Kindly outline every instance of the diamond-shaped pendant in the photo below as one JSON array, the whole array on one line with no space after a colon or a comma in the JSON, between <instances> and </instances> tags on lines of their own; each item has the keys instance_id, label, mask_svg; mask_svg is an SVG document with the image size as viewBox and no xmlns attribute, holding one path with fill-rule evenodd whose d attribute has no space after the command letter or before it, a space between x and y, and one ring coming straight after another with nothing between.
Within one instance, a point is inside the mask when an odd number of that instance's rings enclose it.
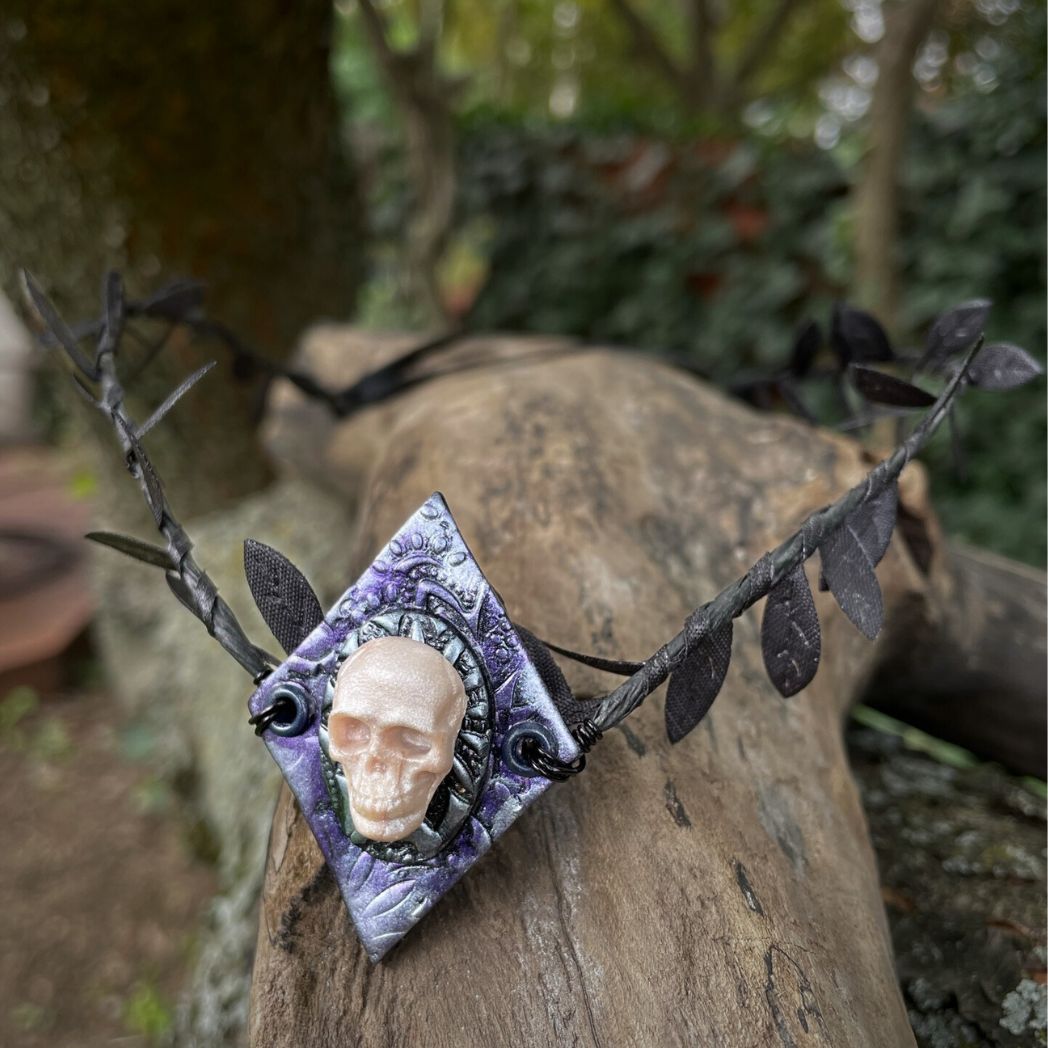
<instances>
[{"instance_id":1,"label":"diamond-shaped pendant","mask_svg":"<svg viewBox=\"0 0 1048 1048\"><path fill-rule=\"evenodd\" d=\"M522 758L521 743L531 735L547 753L571 763L578 750L495 590L485 578L462 537L441 494L434 494L403 526L365 572L291 655L264 681L248 702L254 716L279 699L298 712L294 719L273 723L263 737L293 791L338 883L358 933L372 961L380 960L551 783ZM350 809L351 775L347 775L343 748L334 745L328 727L339 669L368 642L387 637L408 637L436 651L455 669L465 692L465 714L455 739L451 769L435 788L421 825L402 840L370 840L355 828ZM390 688L390 703L396 705L396 684Z\"/></svg>"}]
</instances>

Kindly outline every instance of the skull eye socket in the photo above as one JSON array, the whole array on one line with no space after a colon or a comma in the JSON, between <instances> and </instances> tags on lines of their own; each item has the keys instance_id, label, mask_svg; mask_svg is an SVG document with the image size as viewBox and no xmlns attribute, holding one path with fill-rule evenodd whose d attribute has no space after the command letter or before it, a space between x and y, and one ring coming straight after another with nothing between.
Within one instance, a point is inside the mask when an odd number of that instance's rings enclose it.
<instances>
[{"instance_id":1,"label":"skull eye socket","mask_svg":"<svg viewBox=\"0 0 1048 1048\"><path fill-rule=\"evenodd\" d=\"M407 756L422 756L429 753L432 747L430 739L425 735L409 728L397 728L395 738L398 749Z\"/></svg>"},{"instance_id":2,"label":"skull eye socket","mask_svg":"<svg viewBox=\"0 0 1048 1048\"><path fill-rule=\"evenodd\" d=\"M329 728L329 733L331 740L335 747L342 751L350 752L364 748L368 743L370 735L370 730L364 722L352 716L341 714L330 719Z\"/></svg>"}]
</instances>

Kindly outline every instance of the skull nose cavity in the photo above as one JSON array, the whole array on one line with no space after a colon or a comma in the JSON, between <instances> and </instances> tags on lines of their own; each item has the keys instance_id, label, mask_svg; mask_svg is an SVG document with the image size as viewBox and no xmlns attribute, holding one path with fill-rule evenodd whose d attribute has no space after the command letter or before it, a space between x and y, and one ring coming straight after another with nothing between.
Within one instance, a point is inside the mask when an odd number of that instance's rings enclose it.
<instances>
[{"instance_id":1,"label":"skull nose cavity","mask_svg":"<svg viewBox=\"0 0 1048 1048\"><path fill-rule=\"evenodd\" d=\"M371 749L364 755L363 765L364 771L369 774L384 775L392 770L392 761L389 754L384 751L376 749Z\"/></svg>"}]
</instances>

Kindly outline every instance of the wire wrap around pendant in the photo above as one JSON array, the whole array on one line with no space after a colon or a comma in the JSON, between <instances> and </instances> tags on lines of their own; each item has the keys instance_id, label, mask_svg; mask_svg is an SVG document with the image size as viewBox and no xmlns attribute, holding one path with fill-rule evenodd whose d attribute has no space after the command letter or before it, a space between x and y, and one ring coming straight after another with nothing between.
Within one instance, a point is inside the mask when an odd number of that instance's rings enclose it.
<instances>
[{"instance_id":1,"label":"wire wrap around pendant","mask_svg":"<svg viewBox=\"0 0 1048 1048\"><path fill-rule=\"evenodd\" d=\"M521 745L522 756L543 776L553 781L562 782L582 772L586 766L586 755L595 743L602 737L602 733L587 719L573 728L571 732L577 743L581 752L573 762L566 762L547 752L535 738L526 738Z\"/></svg>"}]
</instances>

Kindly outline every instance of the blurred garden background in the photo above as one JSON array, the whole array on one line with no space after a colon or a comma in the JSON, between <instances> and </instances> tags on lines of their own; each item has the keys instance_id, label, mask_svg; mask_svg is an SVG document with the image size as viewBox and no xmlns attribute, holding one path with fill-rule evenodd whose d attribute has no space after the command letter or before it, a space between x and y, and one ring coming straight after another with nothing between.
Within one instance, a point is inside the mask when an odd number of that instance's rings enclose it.
<instances>
[{"instance_id":1,"label":"blurred garden background","mask_svg":"<svg viewBox=\"0 0 1048 1048\"><path fill-rule=\"evenodd\" d=\"M137 299L182 276L207 284L206 310L262 355L284 362L307 327L326 318L426 337L451 331L546 332L672 356L729 391L750 391L787 369L797 334L819 324L820 357L795 392L811 415L833 426L847 414L835 394L832 313L841 301L875 314L900 354L917 352L936 314L966 299L992 299L988 339L1019 344L1043 363L1046 343L1046 5L1032 0L322 0L230 0L222 5L4 0L0 17L0 767L19 845L0 866L0 937L25 944L1 954L0 1043L56 1046L119 1043L234 1043L243 1018L270 801L252 824L200 770L236 764L210 740L247 732L237 694L214 722L175 725L161 707L201 688L127 654L127 680L100 672L142 635L171 637L152 604L118 603L99 630L98 598L138 568L120 566L101 588L91 583L79 540L94 506L147 536L153 528L106 433L101 436L58 365L35 345L19 284L20 266L33 271L71 322L96 316L103 273L116 267ZM965 882L981 907L1012 892L1024 957L988 997L955 989L972 981L960 962L928 990L928 966L914 965L907 1000L922 1044L1044 1044L1044 782L1015 779L865 708L850 740L885 878L916 855L898 836L899 808L914 801L914 834L938 818L949 841L1013 835ZM131 389L140 418L194 368L217 357L221 366L149 436L149 449L174 503L206 550L231 549L287 495L256 439L269 383L265 372L214 341L178 332ZM1046 411L1044 378L1002 397L973 391L961 403L956 434L941 433L925 456L943 526L952 536L1042 569L1046 559ZM310 502L322 539L310 556L332 576L316 582L341 589L343 506ZM896 944L904 985L908 958L928 950L909 898L886 898L911 923ZM314 543L306 521L287 521L289 553ZM262 795L277 783L259 746L255 768ZM99 802L88 810L54 802L92 789ZM863 436L882 451L895 433L875 428ZM62 534L50 545L31 542L35 529ZM83 867L91 876L43 877Z\"/></svg>"},{"instance_id":2,"label":"blurred garden background","mask_svg":"<svg viewBox=\"0 0 1048 1048\"><path fill-rule=\"evenodd\" d=\"M167 1L134 10L104 1L72 17L62 4L8 4L0 42L0 282L10 298L20 263L43 275L59 302L83 316L94 310L100 273L116 264L139 295L175 275L207 280L210 311L274 358L287 356L301 328L323 315L430 333L448 326L554 332L678 354L723 385L783 367L796 329L811 317L826 327L832 303L842 299L872 310L902 348L918 343L936 313L967 298L993 299L989 338L1016 342L1041 358L1045 341L1045 8L1018 0L752 0L731 4L710 0L417 0L329 4L310 0L289 19L278 3L231 4L206 15ZM931 454L937 502L952 533L1037 565L1045 561L1045 410L1042 384L1005 398L970 398L961 417L965 458L959 469L945 437ZM195 486L203 506L260 485L265 474L237 437ZM241 386L192 427L198 434L234 415L248 435L259 384L241 376ZM69 400L37 386L36 416L47 430L61 427Z\"/></svg>"},{"instance_id":3,"label":"blurred garden background","mask_svg":"<svg viewBox=\"0 0 1048 1048\"><path fill-rule=\"evenodd\" d=\"M385 45L376 46L354 4L340 10L333 67L373 239L370 269L358 300L362 318L386 326L427 319L405 269L413 263L438 284L442 307L470 327L552 332L681 354L726 387L747 373L770 374L785 365L795 331L811 317L826 325L834 301L844 299L872 310L902 347L917 343L938 311L975 296L994 300L990 336L1017 342L1042 358L1045 339L1044 5L1009 0L950 3L813 2L647 3L642 0L566 0L560 3L460 3L424 18L426 4L386 3L386 40L399 53L430 54L442 85L398 106L383 77ZM1039 384L1011 404L981 402L965 411L968 462L955 470L946 439L931 457L938 503L953 533L1039 565L1045 558L1044 393ZM455 188L439 255L415 260L402 246L415 206L434 221L444 178ZM414 111L430 133L391 134ZM412 151L426 178L412 177Z\"/></svg>"}]
</instances>

